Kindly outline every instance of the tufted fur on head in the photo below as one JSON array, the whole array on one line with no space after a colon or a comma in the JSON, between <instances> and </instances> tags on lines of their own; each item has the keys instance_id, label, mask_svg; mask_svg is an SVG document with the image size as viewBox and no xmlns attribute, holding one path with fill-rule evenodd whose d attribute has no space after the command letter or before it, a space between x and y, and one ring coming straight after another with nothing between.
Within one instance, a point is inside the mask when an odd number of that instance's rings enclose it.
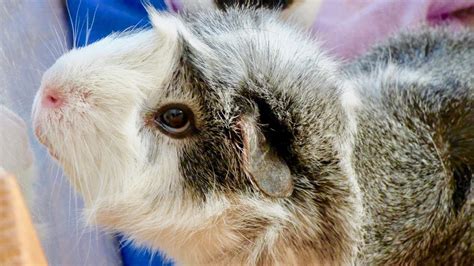
<instances>
[{"instance_id":1,"label":"tufted fur on head","mask_svg":"<svg viewBox=\"0 0 474 266\"><path fill-rule=\"evenodd\" d=\"M61 57L44 75L33 113L37 135L62 165L86 203L85 213L91 223L97 223L110 230L123 232L137 244L163 251L181 264L228 264L273 265L414 263L423 261L442 262L450 261L469 262L472 248L472 87L472 32L456 35L434 30L402 36L376 49L343 72L335 62L321 51L309 35L279 20L274 12L263 10L229 9L225 11L202 11L196 14L183 13L175 16L150 12L153 29L111 36L87 47L75 49ZM187 109L194 127L184 135L174 135L163 128L161 110L169 105Z\"/></svg>"},{"instance_id":2,"label":"tufted fur on head","mask_svg":"<svg viewBox=\"0 0 474 266\"><path fill-rule=\"evenodd\" d=\"M322 0L165 0L172 9L178 11L182 9L194 12L199 12L200 9L209 9L216 8L224 10L230 8L240 7L241 8L264 8L278 11L283 19L298 23L301 26L308 28L312 27L322 2Z\"/></svg>"},{"instance_id":3,"label":"tufted fur on head","mask_svg":"<svg viewBox=\"0 0 474 266\"><path fill-rule=\"evenodd\" d=\"M338 79L338 65L320 51L309 36L282 22L272 11L231 9L227 11L211 11L173 16L150 11L153 30L111 36L89 46L73 50L62 57L45 73L36 101L34 115L37 135L59 161L86 202L85 212L90 221L127 234L137 244L162 250L178 262L192 264L261 264L352 263L355 258L361 214L356 182L350 167L349 148L354 128L349 113L351 106L343 106L344 98L354 96L348 89L343 89ZM153 117L158 109L169 104L185 105L194 113L195 133L183 138L173 138L159 131ZM46 108L43 103L51 91L65 102L60 108Z\"/></svg>"}]
</instances>

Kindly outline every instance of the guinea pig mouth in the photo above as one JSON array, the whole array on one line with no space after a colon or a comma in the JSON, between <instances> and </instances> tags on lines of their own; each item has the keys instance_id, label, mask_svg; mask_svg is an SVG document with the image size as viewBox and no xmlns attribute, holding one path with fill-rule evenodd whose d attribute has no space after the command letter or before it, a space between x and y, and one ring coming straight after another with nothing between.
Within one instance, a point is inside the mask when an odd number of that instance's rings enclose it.
<instances>
[{"instance_id":1,"label":"guinea pig mouth","mask_svg":"<svg viewBox=\"0 0 474 266\"><path fill-rule=\"evenodd\" d=\"M51 144L43 133L42 133L40 128L36 126L35 130L35 134L39 142L44 146L45 146L48 152L54 159L59 160L59 158L57 154L53 149Z\"/></svg>"},{"instance_id":2,"label":"guinea pig mouth","mask_svg":"<svg viewBox=\"0 0 474 266\"><path fill-rule=\"evenodd\" d=\"M47 148L47 150L50 155L50 156L59 161L59 157L58 157L57 153L53 152L55 151L49 148Z\"/></svg>"}]
</instances>

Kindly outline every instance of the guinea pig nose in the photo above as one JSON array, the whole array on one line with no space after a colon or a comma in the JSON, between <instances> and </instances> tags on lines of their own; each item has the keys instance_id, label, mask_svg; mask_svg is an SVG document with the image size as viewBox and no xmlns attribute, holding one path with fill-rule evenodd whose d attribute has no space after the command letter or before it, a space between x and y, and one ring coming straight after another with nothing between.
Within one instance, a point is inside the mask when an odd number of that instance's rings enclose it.
<instances>
[{"instance_id":1,"label":"guinea pig nose","mask_svg":"<svg viewBox=\"0 0 474 266\"><path fill-rule=\"evenodd\" d=\"M63 106L65 102L64 97L57 89L50 88L46 88L43 94L42 100L42 104L44 107L51 108L59 108Z\"/></svg>"}]
</instances>

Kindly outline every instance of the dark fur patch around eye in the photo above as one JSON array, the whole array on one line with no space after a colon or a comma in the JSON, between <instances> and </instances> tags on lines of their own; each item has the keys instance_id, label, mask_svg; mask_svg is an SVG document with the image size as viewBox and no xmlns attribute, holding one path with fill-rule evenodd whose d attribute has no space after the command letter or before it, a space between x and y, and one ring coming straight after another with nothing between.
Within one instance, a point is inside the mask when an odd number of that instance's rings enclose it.
<instances>
[{"instance_id":1,"label":"dark fur patch around eye","mask_svg":"<svg viewBox=\"0 0 474 266\"><path fill-rule=\"evenodd\" d=\"M210 86L202 72L200 64L199 52L189 45L184 38L180 38L181 55L171 82L177 90L185 92L184 95L192 95L193 99L199 107L201 112L199 117L201 128L188 142L182 144L179 149L179 170L184 180L184 190L197 201L207 201L207 195L217 192L225 193L229 191L244 191L251 187L249 181L242 176L238 154L241 149L241 140L235 139L236 135L227 127L225 121L219 121L220 105L219 98L216 93L216 88Z\"/></svg>"},{"instance_id":2,"label":"dark fur patch around eye","mask_svg":"<svg viewBox=\"0 0 474 266\"><path fill-rule=\"evenodd\" d=\"M292 4L293 0L215 0L216 5L221 9L225 9L229 7L236 6L250 7L276 9L286 9Z\"/></svg>"}]
</instances>

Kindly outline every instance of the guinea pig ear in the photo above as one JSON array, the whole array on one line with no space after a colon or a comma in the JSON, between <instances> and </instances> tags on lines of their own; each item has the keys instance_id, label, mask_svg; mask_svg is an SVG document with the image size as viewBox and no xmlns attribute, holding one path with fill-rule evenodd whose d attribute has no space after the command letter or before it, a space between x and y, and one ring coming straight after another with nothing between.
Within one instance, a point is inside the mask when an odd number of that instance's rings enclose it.
<instances>
[{"instance_id":1,"label":"guinea pig ear","mask_svg":"<svg viewBox=\"0 0 474 266\"><path fill-rule=\"evenodd\" d=\"M244 169L254 185L262 192L271 197L281 198L290 196L293 191L293 182L290 170L286 162L278 156L277 152L273 149L263 133L260 132L256 127L256 122L249 118L242 118L239 122L239 128L242 136L243 144L243 157Z\"/></svg>"}]
</instances>

